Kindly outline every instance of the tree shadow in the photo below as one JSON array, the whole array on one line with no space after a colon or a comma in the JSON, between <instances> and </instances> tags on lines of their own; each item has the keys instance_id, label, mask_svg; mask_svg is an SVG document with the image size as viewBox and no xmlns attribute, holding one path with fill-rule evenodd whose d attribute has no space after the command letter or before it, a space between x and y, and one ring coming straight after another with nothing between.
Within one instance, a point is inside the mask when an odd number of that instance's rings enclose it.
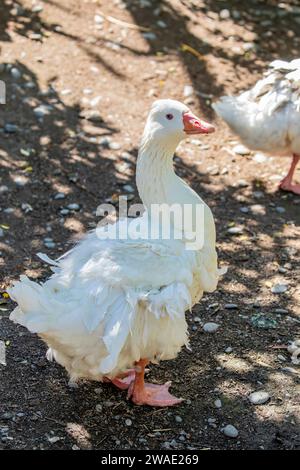
<instances>
[{"instance_id":1,"label":"tree shadow","mask_svg":"<svg viewBox=\"0 0 300 470\"><path fill-rule=\"evenodd\" d=\"M263 72L266 62L279 57L290 59L298 57L299 53L300 36L298 22L294 12L288 9L289 4L294 5L294 2L285 2L286 8L280 7L276 1L260 2L256 0L248 2L241 2L237 0L230 2L220 2L213 0L201 0L193 2L183 0L174 2L164 0L143 3L137 2L128 2L126 6L136 24L148 27L151 33L141 33L148 45L147 51L141 51L131 48L127 48L135 54L154 56L173 55L179 57L187 72L201 106L207 115L211 117L213 113L210 105L210 98L219 96L225 93L224 86L226 82L220 73L220 63L226 72L228 83L235 82L234 86L239 90L239 77L248 76L251 84L251 72ZM230 17L222 20L222 12L230 7L229 13ZM231 41L232 37L240 42L240 46L232 48ZM214 26L217 19L218 27ZM285 37L288 29L289 35Z\"/></svg>"},{"instance_id":2,"label":"tree shadow","mask_svg":"<svg viewBox=\"0 0 300 470\"><path fill-rule=\"evenodd\" d=\"M4 114L0 115L1 137L1 158L2 162L1 179L5 190L1 193L2 223L9 226L0 241L0 248L5 259L3 266L4 277L13 271L13 266L17 265L26 258L25 266L32 261L32 253L43 248L43 238L68 238L95 222L93 213L100 202L115 192L120 194L123 185L129 178L125 172L133 173L132 162L126 162L126 171L118 170L124 162L118 151L109 151L109 141L119 132L113 124L104 121L100 113L92 106L88 104L94 95L87 95L85 108L79 102L71 106L66 104L55 88L54 78L41 90L35 74L19 61L12 65L21 73L21 79L12 81L10 77L11 63L7 72L0 76L7 84L7 103ZM66 210L69 204L80 202L80 210ZM22 252L17 254L13 248L19 243L22 247ZM100 188L98 181L99 175L106 173ZM63 249L57 244L55 251ZM85 201L81 203L83 193Z\"/></svg>"},{"instance_id":3,"label":"tree shadow","mask_svg":"<svg viewBox=\"0 0 300 470\"><path fill-rule=\"evenodd\" d=\"M30 9L25 6L20 2L15 2L10 8L4 4L0 5L0 41L6 41L13 42L14 35L19 35L30 39L42 43L52 34L64 37L74 42L82 50L97 63L104 67L107 71L115 75L120 78L124 78L122 72L117 70L113 65L105 60L101 54L99 48L93 44L87 44L85 40L76 35L70 33L64 30L60 24L46 21L42 12L38 10ZM66 14L72 12L72 9L59 4L55 2L47 1L48 5L53 5L61 10Z\"/></svg>"}]
</instances>

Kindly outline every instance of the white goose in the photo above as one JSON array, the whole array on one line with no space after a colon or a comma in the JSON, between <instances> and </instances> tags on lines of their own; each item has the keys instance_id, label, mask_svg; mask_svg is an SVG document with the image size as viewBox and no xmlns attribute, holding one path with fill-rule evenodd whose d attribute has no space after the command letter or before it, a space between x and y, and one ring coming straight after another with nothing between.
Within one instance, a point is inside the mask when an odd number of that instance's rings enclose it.
<instances>
[{"instance_id":1,"label":"white goose","mask_svg":"<svg viewBox=\"0 0 300 470\"><path fill-rule=\"evenodd\" d=\"M222 97L220 101L213 105L215 110L250 149L257 150L276 155L284 156L288 155L293 157L290 169L287 175L280 183L280 188L300 195L300 184L294 184L292 180L298 162L300 158L300 58L289 62L278 60L274 61L270 64L265 78L257 82L253 88L237 97Z\"/></svg>"},{"instance_id":2,"label":"white goose","mask_svg":"<svg viewBox=\"0 0 300 470\"><path fill-rule=\"evenodd\" d=\"M209 208L193 190L174 173L172 159L177 145L188 134L213 133L214 127L195 117L186 106L174 100L159 100L154 103L149 114L142 140L137 163L137 186L146 210L140 219L131 219L131 223L139 221L141 232L150 216L150 210L153 203L202 205L204 209L204 219L196 228L199 232L204 231L204 242L202 248L197 250L188 249L184 239L107 239L101 237L101 230L91 232L69 252L54 263L54 274L43 285L33 282L24 276L9 289L9 294L18 304L10 318L40 336L49 346L48 356L66 368L72 380L83 378L101 381L109 380L122 389L128 388L128 394L136 404L146 404L154 406L170 406L182 401L168 393L169 383L160 386L144 382L145 366L150 362L175 358L182 346L188 344L185 311L202 297L204 291L211 292L215 290L219 275L215 245L215 229L213 217Z\"/></svg>"}]
</instances>

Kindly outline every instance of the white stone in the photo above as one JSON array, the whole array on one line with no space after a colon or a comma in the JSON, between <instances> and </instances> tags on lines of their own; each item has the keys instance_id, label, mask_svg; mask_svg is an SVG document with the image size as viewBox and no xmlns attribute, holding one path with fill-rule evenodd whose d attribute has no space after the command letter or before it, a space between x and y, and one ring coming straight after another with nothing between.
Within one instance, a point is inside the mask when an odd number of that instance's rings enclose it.
<instances>
[{"instance_id":1,"label":"white stone","mask_svg":"<svg viewBox=\"0 0 300 470\"><path fill-rule=\"evenodd\" d=\"M219 409L222 408L222 403L220 399L216 399L214 402L215 407Z\"/></svg>"},{"instance_id":2,"label":"white stone","mask_svg":"<svg viewBox=\"0 0 300 470\"><path fill-rule=\"evenodd\" d=\"M94 18L95 23L98 24L102 24L104 20L104 19L101 15L97 14L96 14Z\"/></svg>"},{"instance_id":3,"label":"white stone","mask_svg":"<svg viewBox=\"0 0 300 470\"><path fill-rule=\"evenodd\" d=\"M257 162L258 163L264 163L268 161L268 157L265 155L261 153L256 153L253 157L253 161Z\"/></svg>"},{"instance_id":4,"label":"white stone","mask_svg":"<svg viewBox=\"0 0 300 470\"><path fill-rule=\"evenodd\" d=\"M252 404L256 405L260 405L265 403L269 400L270 396L268 392L264 391L255 391L257 392L252 392L249 396L249 400Z\"/></svg>"},{"instance_id":5,"label":"white stone","mask_svg":"<svg viewBox=\"0 0 300 470\"><path fill-rule=\"evenodd\" d=\"M21 78L21 72L15 67L13 67L10 72L12 77L17 80Z\"/></svg>"},{"instance_id":6,"label":"white stone","mask_svg":"<svg viewBox=\"0 0 300 470\"><path fill-rule=\"evenodd\" d=\"M52 106L48 105L41 105L37 107L33 109L33 111L35 115L39 118L43 118L47 115L49 115L53 108Z\"/></svg>"},{"instance_id":7,"label":"white stone","mask_svg":"<svg viewBox=\"0 0 300 470\"><path fill-rule=\"evenodd\" d=\"M183 96L186 98L192 96L194 92L194 90L193 86L189 85L185 85L184 88L183 92Z\"/></svg>"},{"instance_id":8,"label":"white stone","mask_svg":"<svg viewBox=\"0 0 300 470\"><path fill-rule=\"evenodd\" d=\"M203 329L205 332L212 333L217 331L219 327L219 324L212 322L208 322L203 325Z\"/></svg>"},{"instance_id":9,"label":"white stone","mask_svg":"<svg viewBox=\"0 0 300 470\"><path fill-rule=\"evenodd\" d=\"M236 145L233 149L234 153L241 155L248 155L250 154L250 150L248 148L241 144Z\"/></svg>"},{"instance_id":10,"label":"white stone","mask_svg":"<svg viewBox=\"0 0 300 470\"><path fill-rule=\"evenodd\" d=\"M286 292L288 289L289 288L288 285L284 284L276 284L271 288L271 292L275 294L280 294Z\"/></svg>"},{"instance_id":11,"label":"white stone","mask_svg":"<svg viewBox=\"0 0 300 470\"><path fill-rule=\"evenodd\" d=\"M230 425L226 425L222 430L223 433L228 437L232 438L236 438L238 436L239 432L234 426L229 424Z\"/></svg>"},{"instance_id":12,"label":"white stone","mask_svg":"<svg viewBox=\"0 0 300 470\"><path fill-rule=\"evenodd\" d=\"M243 228L241 227L230 227L227 231L228 233L232 235L241 234L243 232Z\"/></svg>"},{"instance_id":13,"label":"white stone","mask_svg":"<svg viewBox=\"0 0 300 470\"><path fill-rule=\"evenodd\" d=\"M68 205L67 208L67 209L77 211L80 209L80 205L76 203L72 203Z\"/></svg>"},{"instance_id":14,"label":"white stone","mask_svg":"<svg viewBox=\"0 0 300 470\"><path fill-rule=\"evenodd\" d=\"M55 193L54 199L57 200L65 199L66 195L64 193L60 192L56 194Z\"/></svg>"},{"instance_id":15,"label":"white stone","mask_svg":"<svg viewBox=\"0 0 300 470\"><path fill-rule=\"evenodd\" d=\"M219 16L222 19L229 19L231 15L229 10L228 9L224 9L220 11Z\"/></svg>"}]
</instances>

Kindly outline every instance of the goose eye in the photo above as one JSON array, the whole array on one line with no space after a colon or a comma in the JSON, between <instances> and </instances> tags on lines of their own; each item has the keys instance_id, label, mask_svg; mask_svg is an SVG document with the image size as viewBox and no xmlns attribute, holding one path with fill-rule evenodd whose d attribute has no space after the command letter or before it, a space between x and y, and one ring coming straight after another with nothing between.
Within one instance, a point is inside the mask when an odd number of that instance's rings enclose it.
<instances>
[{"instance_id":1,"label":"goose eye","mask_svg":"<svg viewBox=\"0 0 300 470\"><path fill-rule=\"evenodd\" d=\"M173 114L170 114L170 113L166 115L166 117L168 120L172 120L173 118Z\"/></svg>"}]
</instances>

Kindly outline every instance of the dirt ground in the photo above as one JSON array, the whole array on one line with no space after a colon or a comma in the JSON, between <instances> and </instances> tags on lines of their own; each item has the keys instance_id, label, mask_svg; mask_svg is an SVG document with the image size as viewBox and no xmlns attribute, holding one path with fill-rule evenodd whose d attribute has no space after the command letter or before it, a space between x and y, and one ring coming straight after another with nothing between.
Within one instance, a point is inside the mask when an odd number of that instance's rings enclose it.
<instances>
[{"instance_id":1,"label":"dirt ground","mask_svg":"<svg viewBox=\"0 0 300 470\"><path fill-rule=\"evenodd\" d=\"M68 378L63 368L45 359L46 345L36 336L10 322L9 314L13 307L10 301L0 304L0 339L6 343L6 366L0 364L0 449L299 449L299 367L291 362L291 356L284 347L299 336L300 311L299 264L299 219L300 197L278 191L277 184L289 167L290 159L250 154L242 156L232 151L238 141L212 111L211 102L223 94L236 93L255 83L268 63L275 58L298 58L300 45L300 1L175 0L129 0L125 1L69 0L22 1L2 0L0 6L0 77L7 85L7 105L0 105L1 211L0 255L2 291L22 274L42 280L51 272L35 255L41 250L54 258L69 248L69 243L96 224L95 210L99 203L127 192L123 185L133 185L138 144L149 107L155 98L168 97L186 101L192 110L217 125L217 132L196 143L192 138L181 145L175 161L177 171L210 205L216 220L220 265L229 267L215 293L206 295L188 316L192 351L183 350L176 360L150 367L150 378L155 382L173 380L172 392L187 399L182 405L172 409L155 409L135 406L126 400L126 394L107 384L84 382L76 388L68 386ZM252 405L247 396L256 390L266 390L271 397L264 405ZM209 320L221 325L215 334L205 333L201 325ZM228 424L235 426L240 434L235 438L226 437L221 429ZM287 284L289 289L281 294L272 294L273 284ZM243 229L238 235L230 235L227 230L234 225ZM65 209L70 204L79 204L79 210ZM264 328L260 328L256 316L261 314ZM133 202L139 200L135 189ZM129 27L114 19L129 23Z\"/></svg>"}]
</instances>

